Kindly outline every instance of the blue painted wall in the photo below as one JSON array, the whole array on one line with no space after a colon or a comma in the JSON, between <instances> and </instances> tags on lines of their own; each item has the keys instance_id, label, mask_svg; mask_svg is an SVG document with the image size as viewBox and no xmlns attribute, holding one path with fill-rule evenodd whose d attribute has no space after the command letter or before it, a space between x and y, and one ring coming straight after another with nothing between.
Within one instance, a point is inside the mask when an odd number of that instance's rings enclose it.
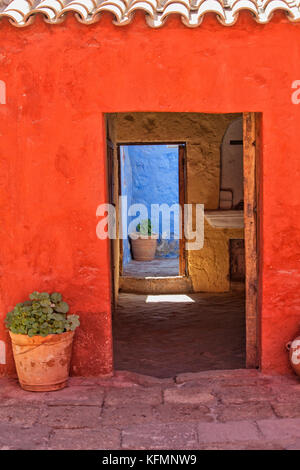
<instances>
[{"instance_id":1,"label":"blue painted wall","mask_svg":"<svg viewBox=\"0 0 300 470\"><path fill-rule=\"evenodd\" d=\"M169 147L166 145L131 145L131 146L121 146L121 177L122 195L127 195L128 199L128 205L138 203L142 203L147 207L149 216L151 215L151 204L161 204L165 203L170 205L179 203L178 177L178 147ZM179 229L178 224L174 224L174 217L171 213L171 237L167 240L161 240L162 232L162 225L161 220L152 220L154 227L154 231L160 235L156 257L178 257L179 245L179 241L174 239L174 233L178 234ZM131 260L130 247L128 240L123 240L123 263L126 264ZM128 217L128 224L129 224L133 217Z\"/></svg>"},{"instance_id":2,"label":"blue painted wall","mask_svg":"<svg viewBox=\"0 0 300 470\"><path fill-rule=\"evenodd\" d=\"M129 155L129 150L128 146L122 146L120 150L121 174L121 196L127 196L127 202L128 208L132 203L132 193L133 189L132 182L132 174L131 161ZM129 238L123 240L123 265L125 265L132 259ZM123 206L121 209L122 225L123 233L127 232L128 221L127 218L127 207Z\"/></svg>"}]
</instances>

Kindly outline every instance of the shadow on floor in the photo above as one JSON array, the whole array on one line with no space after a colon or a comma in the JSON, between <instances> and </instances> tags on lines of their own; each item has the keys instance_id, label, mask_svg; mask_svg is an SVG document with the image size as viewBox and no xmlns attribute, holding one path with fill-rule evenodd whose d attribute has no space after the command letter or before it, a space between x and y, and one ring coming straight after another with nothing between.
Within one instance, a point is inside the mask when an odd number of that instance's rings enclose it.
<instances>
[{"instance_id":1,"label":"shadow on floor","mask_svg":"<svg viewBox=\"0 0 300 470\"><path fill-rule=\"evenodd\" d=\"M237 369L245 367L245 305L244 292L230 292L232 293L212 294L148 295L126 294L120 294L118 305L113 318L114 355L115 369L132 371L138 373L162 378L175 376L179 373L221 369Z\"/></svg>"}]
</instances>

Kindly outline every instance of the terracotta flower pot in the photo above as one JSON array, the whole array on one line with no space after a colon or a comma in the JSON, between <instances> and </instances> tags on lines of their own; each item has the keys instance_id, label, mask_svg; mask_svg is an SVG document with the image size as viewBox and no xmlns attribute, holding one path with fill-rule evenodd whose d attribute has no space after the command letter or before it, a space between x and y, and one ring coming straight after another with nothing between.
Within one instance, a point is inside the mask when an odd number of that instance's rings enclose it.
<instances>
[{"instance_id":1,"label":"terracotta flower pot","mask_svg":"<svg viewBox=\"0 0 300 470\"><path fill-rule=\"evenodd\" d=\"M154 234L150 236L145 236L139 235L137 239L131 238L132 251L134 260L141 261L151 261L155 258L155 254L157 246L157 241L158 235Z\"/></svg>"},{"instance_id":2,"label":"terracotta flower pot","mask_svg":"<svg viewBox=\"0 0 300 470\"><path fill-rule=\"evenodd\" d=\"M30 337L26 335L19 334L15 334L9 331L12 343L13 353L19 381L22 388L31 391L52 391L64 388L66 386L69 375L72 347L74 331L70 331L60 334L51 334L45 337L37 336Z\"/></svg>"},{"instance_id":3,"label":"terracotta flower pot","mask_svg":"<svg viewBox=\"0 0 300 470\"><path fill-rule=\"evenodd\" d=\"M287 343L286 346L287 351L288 349L290 363L292 368L297 375L300 376L300 336L299 336L294 339L294 340Z\"/></svg>"}]
</instances>

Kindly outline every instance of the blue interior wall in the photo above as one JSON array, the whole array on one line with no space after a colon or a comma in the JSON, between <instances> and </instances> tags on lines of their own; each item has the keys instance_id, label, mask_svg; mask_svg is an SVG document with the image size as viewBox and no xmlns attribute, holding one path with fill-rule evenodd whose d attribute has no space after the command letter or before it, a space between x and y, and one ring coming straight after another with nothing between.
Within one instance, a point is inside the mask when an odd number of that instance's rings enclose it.
<instances>
[{"instance_id":1,"label":"blue interior wall","mask_svg":"<svg viewBox=\"0 0 300 470\"><path fill-rule=\"evenodd\" d=\"M122 195L127 195L128 199L128 207L130 204L143 203L147 208L150 219L151 213L151 204L167 204L170 206L174 204L179 204L178 159L178 147L169 147L166 145L131 145L131 146L121 146L121 175ZM174 224L174 216L171 212L171 237L167 240L160 240L158 244L157 257L178 257L179 241L174 239L174 233L178 235L179 228L178 224ZM126 265L131 258L128 240L123 240L123 263ZM153 220L155 231L159 233L161 239L163 227L161 221ZM133 217L128 217L128 225Z\"/></svg>"},{"instance_id":2,"label":"blue interior wall","mask_svg":"<svg viewBox=\"0 0 300 470\"><path fill-rule=\"evenodd\" d=\"M129 207L133 202L132 194L133 190L132 179L132 174L131 161L129 155L129 146L122 146L120 150L121 176L121 196L127 196L127 206ZM130 244L128 237L125 239L123 239L123 265L125 265L132 259L131 255ZM123 233L127 232L128 221L127 218L127 207L123 206L125 207L121 207L122 227Z\"/></svg>"}]
</instances>

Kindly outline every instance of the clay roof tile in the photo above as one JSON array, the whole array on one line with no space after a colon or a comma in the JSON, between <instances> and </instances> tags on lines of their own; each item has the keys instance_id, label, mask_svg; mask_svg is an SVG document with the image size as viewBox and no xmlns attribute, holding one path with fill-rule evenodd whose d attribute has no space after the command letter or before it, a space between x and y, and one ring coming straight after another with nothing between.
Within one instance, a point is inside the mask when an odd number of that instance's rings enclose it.
<instances>
[{"instance_id":1,"label":"clay roof tile","mask_svg":"<svg viewBox=\"0 0 300 470\"><path fill-rule=\"evenodd\" d=\"M179 15L186 26L191 27L198 27L206 13L214 13L219 21L224 25L229 26L235 23L241 10L247 10L252 13L254 19L259 23L263 24L269 22L275 10L283 10L291 21L300 21L300 0L0 0L0 19L7 18L14 26L21 27L31 24L37 14L42 14L45 20L53 24L60 24L65 18L67 13L74 14L79 21L85 24L95 23L105 11L112 13L114 24L122 26L131 22L137 9L143 11L149 26L156 28L161 27L170 15Z\"/></svg>"}]
</instances>

